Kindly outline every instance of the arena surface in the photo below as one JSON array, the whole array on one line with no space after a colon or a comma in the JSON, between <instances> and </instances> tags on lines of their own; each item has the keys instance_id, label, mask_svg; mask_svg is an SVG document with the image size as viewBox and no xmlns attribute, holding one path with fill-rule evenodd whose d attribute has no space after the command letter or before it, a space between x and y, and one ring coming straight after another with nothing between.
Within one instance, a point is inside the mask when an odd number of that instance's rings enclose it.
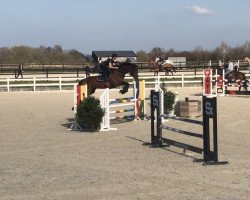
<instances>
[{"instance_id":1,"label":"arena surface","mask_svg":"<svg viewBox=\"0 0 250 200\"><path fill-rule=\"evenodd\" d=\"M152 149L141 144L150 141L150 121L139 121L112 125L119 129L115 131L92 133L87 133L67 130L66 123L74 117L71 108L73 104L73 91L53 91L48 92L20 92L0 93L0 161L0 200L36 200L40 199L77 200L93 199L104 200L110 199L121 200L183 199L202 200L247 200L250 196L250 122L250 97L218 97L218 117L219 159L228 161L230 165L212 166L203 166L199 163L192 162L193 158L202 158L199 154L188 152L182 156L182 149L174 147ZM174 88L173 91L178 91L180 100L187 96L191 99L200 99L201 88ZM185 136L175 136L182 141L199 146L201 146L201 141ZM199 131L199 126L179 122L181 129ZM172 135L175 134L164 130L164 134ZM116 96L117 91L111 94Z\"/></svg>"}]
</instances>

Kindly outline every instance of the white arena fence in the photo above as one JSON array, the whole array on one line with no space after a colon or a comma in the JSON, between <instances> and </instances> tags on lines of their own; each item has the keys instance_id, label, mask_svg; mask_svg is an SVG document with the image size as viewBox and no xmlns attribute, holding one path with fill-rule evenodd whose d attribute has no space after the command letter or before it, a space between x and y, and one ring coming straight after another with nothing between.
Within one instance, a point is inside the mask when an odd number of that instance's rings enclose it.
<instances>
[{"instance_id":1,"label":"white arena fence","mask_svg":"<svg viewBox=\"0 0 250 200\"><path fill-rule=\"evenodd\" d=\"M45 88L41 90L56 90L73 89L75 84L79 82L82 78L54 77L56 78L44 78L35 77L31 78L25 78L21 79L9 78L0 78L0 91L7 91L7 92L19 90L24 90L39 91L43 88ZM168 86L170 85L174 87L181 87L196 86L202 87L203 75L190 75L180 74L182 75L166 76L139 76L139 78L145 80L146 87L150 85L151 86L156 84L160 82L160 83L164 82ZM132 84L133 82L133 78L128 76L124 78ZM246 74L247 79L250 80L250 74Z\"/></svg>"}]
</instances>

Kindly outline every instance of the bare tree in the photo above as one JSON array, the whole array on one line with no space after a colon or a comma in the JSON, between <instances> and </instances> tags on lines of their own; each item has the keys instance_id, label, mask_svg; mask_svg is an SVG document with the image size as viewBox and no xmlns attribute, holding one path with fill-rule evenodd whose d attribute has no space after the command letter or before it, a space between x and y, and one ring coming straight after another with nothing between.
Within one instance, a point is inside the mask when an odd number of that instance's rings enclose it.
<instances>
[{"instance_id":1,"label":"bare tree","mask_svg":"<svg viewBox=\"0 0 250 200\"><path fill-rule=\"evenodd\" d=\"M225 60L230 54L230 47L226 42L222 42L220 47L217 49L219 49L219 53L222 57L222 60Z\"/></svg>"}]
</instances>

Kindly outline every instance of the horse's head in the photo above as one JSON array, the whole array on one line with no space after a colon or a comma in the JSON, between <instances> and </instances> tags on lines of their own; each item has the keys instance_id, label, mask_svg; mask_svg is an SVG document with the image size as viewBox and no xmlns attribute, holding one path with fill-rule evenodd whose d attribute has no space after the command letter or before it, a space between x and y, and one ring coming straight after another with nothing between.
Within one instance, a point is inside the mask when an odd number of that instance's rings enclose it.
<instances>
[{"instance_id":1,"label":"horse's head","mask_svg":"<svg viewBox=\"0 0 250 200\"><path fill-rule=\"evenodd\" d=\"M149 65L153 65L155 62L156 61L150 60L148 62Z\"/></svg>"},{"instance_id":2,"label":"horse's head","mask_svg":"<svg viewBox=\"0 0 250 200\"><path fill-rule=\"evenodd\" d=\"M148 65L153 67L154 68L158 67L158 63L157 62L153 60L149 60Z\"/></svg>"}]
</instances>

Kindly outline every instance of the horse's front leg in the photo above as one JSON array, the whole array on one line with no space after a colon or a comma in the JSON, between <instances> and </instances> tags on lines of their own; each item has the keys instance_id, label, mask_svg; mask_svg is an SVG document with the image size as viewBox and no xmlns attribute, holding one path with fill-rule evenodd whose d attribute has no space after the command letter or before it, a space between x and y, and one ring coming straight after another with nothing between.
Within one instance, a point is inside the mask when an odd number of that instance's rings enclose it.
<instances>
[{"instance_id":1,"label":"horse's front leg","mask_svg":"<svg viewBox=\"0 0 250 200\"><path fill-rule=\"evenodd\" d=\"M238 91L241 91L241 84L238 88Z\"/></svg>"},{"instance_id":2,"label":"horse's front leg","mask_svg":"<svg viewBox=\"0 0 250 200\"><path fill-rule=\"evenodd\" d=\"M129 83L128 83L124 81L122 82L123 88L124 89L120 90L121 95L122 94L126 94L124 93L128 92L129 87Z\"/></svg>"}]
</instances>

